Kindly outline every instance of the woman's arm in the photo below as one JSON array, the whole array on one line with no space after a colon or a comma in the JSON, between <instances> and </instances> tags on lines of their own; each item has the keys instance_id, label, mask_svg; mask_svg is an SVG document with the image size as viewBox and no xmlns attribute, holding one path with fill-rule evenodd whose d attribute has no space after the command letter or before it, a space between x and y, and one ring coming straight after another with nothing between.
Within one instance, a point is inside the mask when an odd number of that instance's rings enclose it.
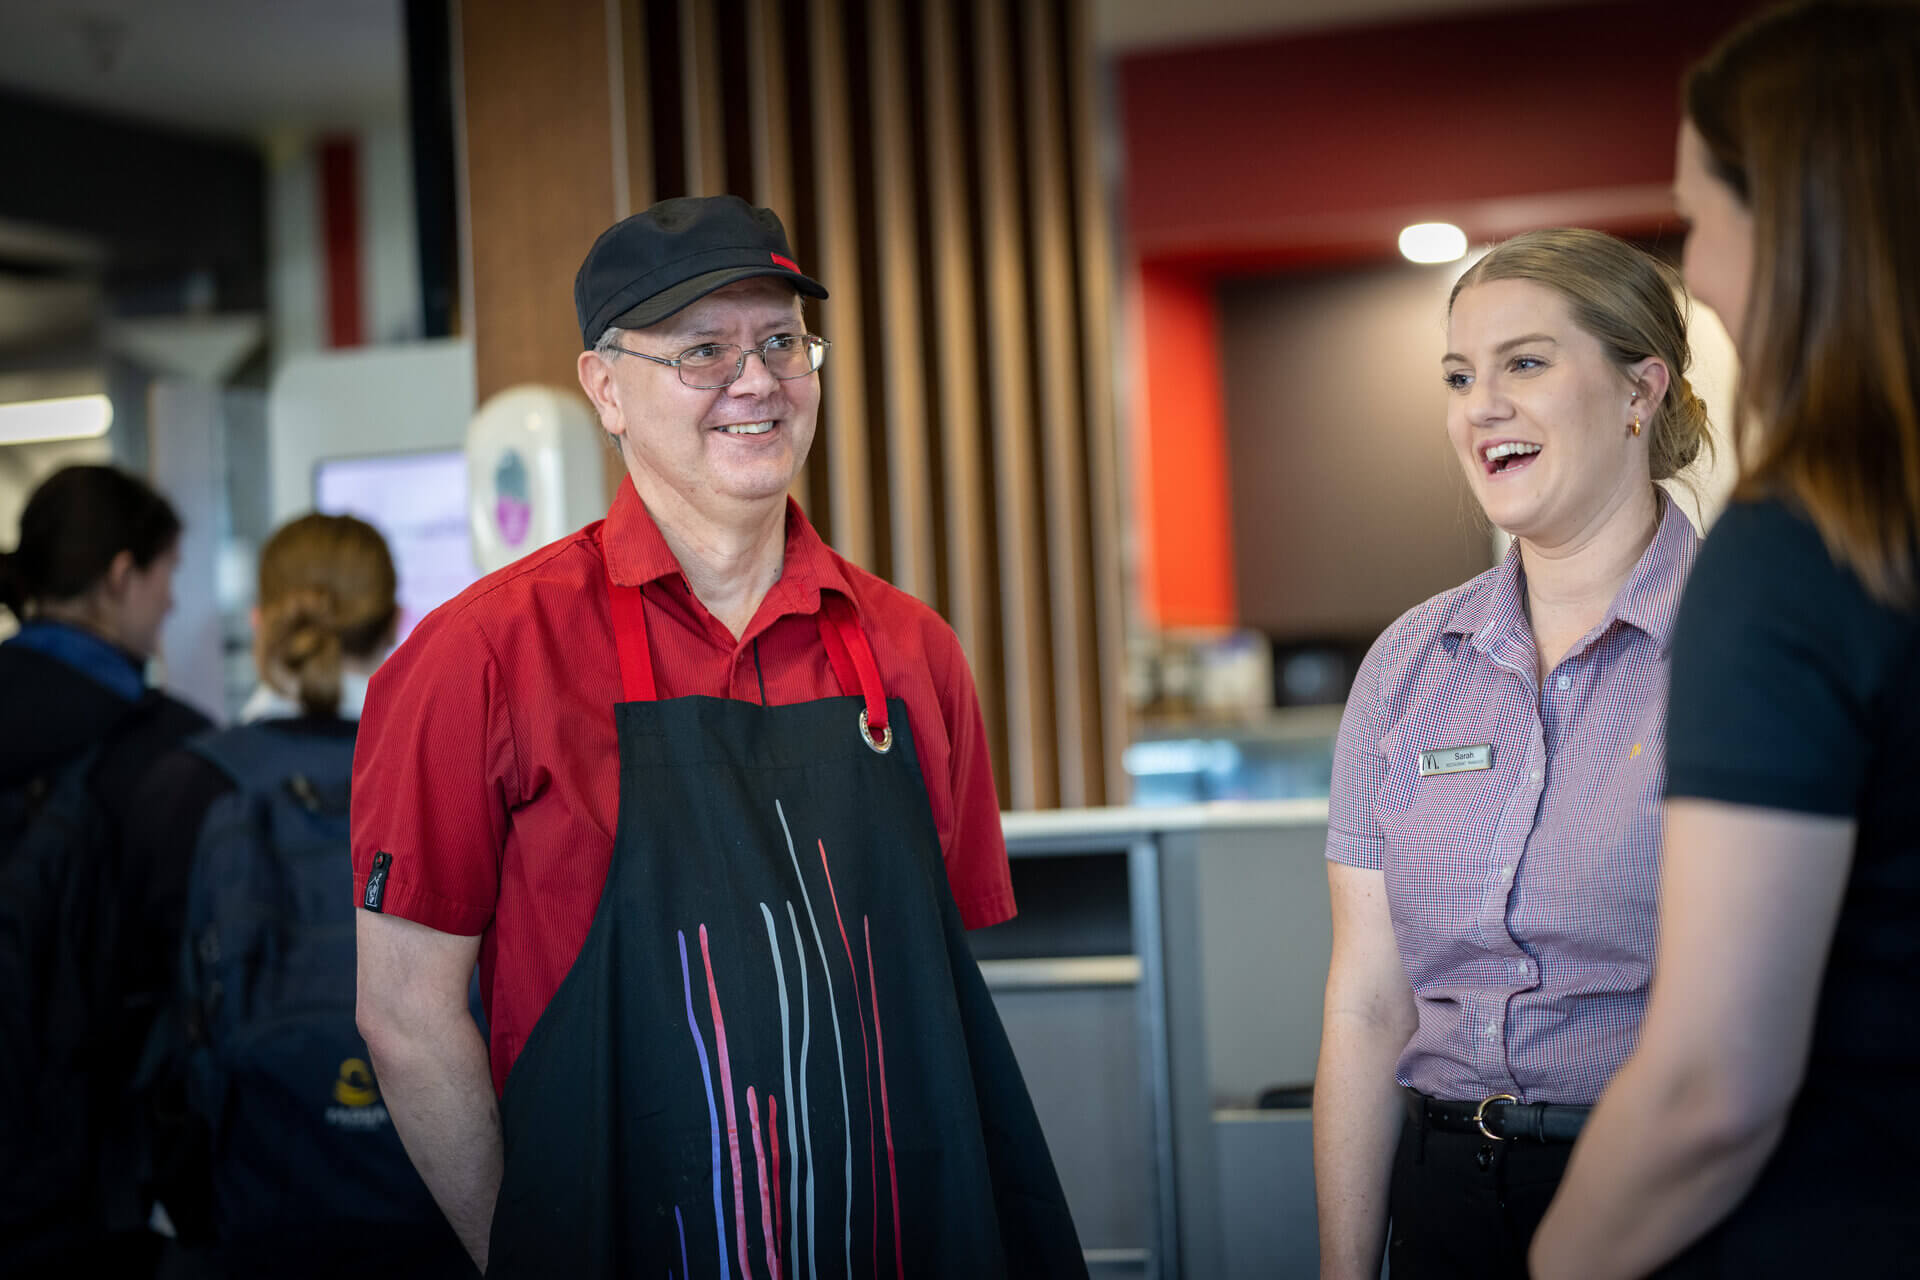
<instances>
[{"instance_id":1,"label":"woman's arm","mask_svg":"<svg viewBox=\"0 0 1920 1280\"><path fill-rule=\"evenodd\" d=\"M1655 976L1638 1046L1604 1093L1573 1155L1567 1174L1529 1252L1533 1273L1541 1278L1639 1276L1671 1258L1722 1219L1751 1188L1779 1139L1805 1071L1820 985L1851 863L1855 826L1853 820L1678 798L1667 803L1659 944Z\"/></svg>"},{"instance_id":2,"label":"woman's arm","mask_svg":"<svg viewBox=\"0 0 1920 1280\"><path fill-rule=\"evenodd\" d=\"M1389 1174L1405 1108L1393 1067L1416 1026L1415 1002L1397 951L1382 871L1328 863L1333 939L1313 1104L1313 1145L1322 1277L1377 1280L1387 1228Z\"/></svg>"}]
</instances>

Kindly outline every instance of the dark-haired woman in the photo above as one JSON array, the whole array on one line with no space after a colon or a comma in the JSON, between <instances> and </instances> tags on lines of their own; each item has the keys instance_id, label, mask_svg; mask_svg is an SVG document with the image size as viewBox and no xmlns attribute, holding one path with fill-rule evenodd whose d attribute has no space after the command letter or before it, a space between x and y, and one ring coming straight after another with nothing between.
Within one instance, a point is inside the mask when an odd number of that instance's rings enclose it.
<instances>
[{"instance_id":1,"label":"dark-haired woman","mask_svg":"<svg viewBox=\"0 0 1920 1280\"><path fill-rule=\"evenodd\" d=\"M0 647L0 678L8 722L36 731L0 740L0 753L65 754L74 744L95 741L101 729L146 695L145 665L157 653L160 628L172 605L172 578L179 559L180 520L167 500L138 479L110 466L65 467L36 488L22 513L19 546L0 556L0 604L14 614L21 630ZM5 785L12 760L0 755L0 785Z\"/></svg>"},{"instance_id":2,"label":"dark-haired woman","mask_svg":"<svg viewBox=\"0 0 1920 1280\"><path fill-rule=\"evenodd\" d=\"M282 903L251 909L286 911L283 928L351 937L352 901L343 802L368 680L394 642L398 615L395 568L385 540L372 526L350 516L309 514L281 526L261 549L253 624L258 683L236 726L203 737L158 762L137 801L153 819L129 835L129 862L152 870L154 918L166 924L152 961L177 973L194 858L212 831L232 866L280 866L291 889ZM228 1092L215 1099L203 1082L189 1090L185 1043L158 1068L155 1108L176 1140L166 1145L158 1192L197 1270L208 1277L466 1277L472 1264L412 1168L377 1099L371 1076L357 1077L356 1123L338 1128L327 1117L336 1097L319 1089L311 1099L293 1090L273 1066L287 1055L246 1012L225 1023L208 1010L205 1036L231 1075ZM296 1027L277 1023L315 1063L325 1080L363 1070L368 1055L353 1026L354 972L350 947L336 970L327 967L332 951L312 950L297 979L310 1007ZM251 805L305 779L318 808L340 821L337 893L320 891L326 875L294 867L325 859L325 844L287 848L270 843L278 822L248 821ZM221 915L211 901L204 925L231 950L245 946L245 922ZM239 1043L258 1034L257 1051Z\"/></svg>"},{"instance_id":3,"label":"dark-haired woman","mask_svg":"<svg viewBox=\"0 0 1920 1280\"><path fill-rule=\"evenodd\" d=\"M1665 839L1657 971L1637 1048L1600 1100L1531 1253L1536 1276L1906 1276L1920 1271L1920 1109L1920 578L1920 125L1920 5L1811 3L1771 12L1732 35L1688 77L1675 194L1691 226L1685 258L1690 287L1726 321L1741 357L1740 487L1703 548L1679 614L1672 659Z\"/></svg>"},{"instance_id":4,"label":"dark-haired woman","mask_svg":"<svg viewBox=\"0 0 1920 1280\"><path fill-rule=\"evenodd\" d=\"M113 919L138 920L122 896L118 832L131 820L129 793L156 757L208 723L196 710L148 686L145 673L170 603L182 522L166 499L135 477L110 466L63 468L35 489L22 513L18 546L0 556L0 602L21 624L18 633L0 645L0 1057L5 1060L7 1102L0 1109L0 1273L16 1276L99 1268L137 1275L156 1244L130 1182L121 1121L139 1035L137 1012L147 1002ZM55 858L28 859L19 846L59 817L48 798L77 769L92 823L68 823L72 844ZM54 1002L46 992L76 983L100 998ZM79 919L103 936L75 937Z\"/></svg>"}]
</instances>

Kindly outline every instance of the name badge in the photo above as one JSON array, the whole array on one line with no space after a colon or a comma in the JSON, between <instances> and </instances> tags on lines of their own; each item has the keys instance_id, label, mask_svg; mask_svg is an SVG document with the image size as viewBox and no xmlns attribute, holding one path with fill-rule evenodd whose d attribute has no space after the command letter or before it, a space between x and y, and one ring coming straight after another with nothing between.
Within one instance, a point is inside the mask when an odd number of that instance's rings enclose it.
<instances>
[{"instance_id":1,"label":"name badge","mask_svg":"<svg viewBox=\"0 0 1920 1280\"><path fill-rule=\"evenodd\" d=\"M1426 777L1472 771L1483 771L1491 768L1491 744L1446 748L1424 751L1419 754L1419 776Z\"/></svg>"}]
</instances>

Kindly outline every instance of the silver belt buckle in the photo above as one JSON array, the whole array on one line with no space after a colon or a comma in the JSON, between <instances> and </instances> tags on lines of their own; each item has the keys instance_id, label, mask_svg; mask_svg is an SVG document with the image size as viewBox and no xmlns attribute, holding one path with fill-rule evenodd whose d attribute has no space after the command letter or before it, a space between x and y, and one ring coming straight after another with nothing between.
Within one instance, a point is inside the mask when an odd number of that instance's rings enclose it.
<instances>
[{"instance_id":1,"label":"silver belt buckle","mask_svg":"<svg viewBox=\"0 0 1920 1280\"><path fill-rule=\"evenodd\" d=\"M1482 1135L1492 1141L1502 1142L1510 1140L1490 1131L1485 1123L1487 1110L1490 1105L1501 1102L1513 1104L1518 1104L1519 1100L1514 1094L1500 1093L1482 1099L1473 1116L1474 1123Z\"/></svg>"}]
</instances>

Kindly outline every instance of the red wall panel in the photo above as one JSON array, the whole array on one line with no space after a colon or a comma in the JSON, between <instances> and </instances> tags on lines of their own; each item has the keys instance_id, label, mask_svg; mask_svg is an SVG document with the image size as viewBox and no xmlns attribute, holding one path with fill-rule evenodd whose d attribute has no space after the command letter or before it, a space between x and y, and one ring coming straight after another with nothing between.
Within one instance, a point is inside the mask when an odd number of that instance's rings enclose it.
<instances>
[{"instance_id":1,"label":"red wall panel","mask_svg":"<svg viewBox=\"0 0 1920 1280\"><path fill-rule=\"evenodd\" d=\"M1144 535L1140 540L1143 610L1151 621L1165 627L1231 625L1236 615L1225 448L1225 423L1218 360L1218 318L1212 282L1171 268L1143 267L1138 283L1139 331L1144 339L1134 367L1141 372L1134 454L1136 518Z\"/></svg>"},{"instance_id":2,"label":"red wall panel","mask_svg":"<svg viewBox=\"0 0 1920 1280\"><path fill-rule=\"evenodd\" d=\"M362 261L361 208L358 142L349 135L322 140L318 152L327 306L328 345L335 348L358 346L365 340L362 292Z\"/></svg>"},{"instance_id":3,"label":"red wall panel","mask_svg":"<svg viewBox=\"0 0 1920 1280\"><path fill-rule=\"evenodd\" d=\"M1686 4L1635 2L1543 7L1482 16L1363 28L1126 56L1118 65L1118 84L1127 161L1126 208L1129 237L1142 261L1180 257L1223 269L1240 261L1263 266L1303 256L1379 256L1393 252L1392 231L1434 209L1495 216L1503 205L1558 193L1591 193L1605 220L1624 225L1617 192L1640 188L1639 227L1663 217L1679 108L1679 77L1738 17L1758 7L1752 0L1690 0ZM1565 220L1595 220L1562 200Z\"/></svg>"}]
</instances>

